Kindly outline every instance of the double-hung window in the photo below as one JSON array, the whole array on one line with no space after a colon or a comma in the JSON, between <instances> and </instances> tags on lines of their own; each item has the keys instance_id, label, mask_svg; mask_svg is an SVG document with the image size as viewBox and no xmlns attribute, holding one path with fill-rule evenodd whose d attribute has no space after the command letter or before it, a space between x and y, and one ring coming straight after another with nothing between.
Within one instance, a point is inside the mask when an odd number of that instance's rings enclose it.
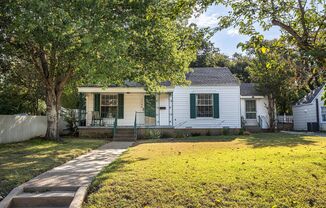
<instances>
[{"instance_id":1,"label":"double-hung window","mask_svg":"<svg viewBox=\"0 0 326 208\"><path fill-rule=\"evenodd\" d=\"M325 122L326 122L326 106L322 106L321 109L321 113L322 121Z\"/></svg>"},{"instance_id":2,"label":"double-hung window","mask_svg":"<svg viewBox=\"0 0 326 208\"><path fill-rule=\"evenodd\" d=\"M117 114L118 108L118 96L116 95L102 95L101 98L101 115L102 117L111 118L115 118Z\"/></svg>"},{"instance_id":3,"label":"double-hung window","mask_svg":"<svg viewBox=\"0 0 326 208\"><path fill-rule=\"evenodd\" d=\"M196 107L197 117L213 117L213 98L212 94L197 94L197 99Z\"/></svg>"},{"instance_id":4,"label":"double-hung window","mask_svg":"<svg viewBox=\"0 0 326 208\"><path fill-rule=\"evenodd\" d=\"M254 100L246 100L245 103L246 115L246 119L256 119L256 101Z\"/></svg>"}]
</instances>

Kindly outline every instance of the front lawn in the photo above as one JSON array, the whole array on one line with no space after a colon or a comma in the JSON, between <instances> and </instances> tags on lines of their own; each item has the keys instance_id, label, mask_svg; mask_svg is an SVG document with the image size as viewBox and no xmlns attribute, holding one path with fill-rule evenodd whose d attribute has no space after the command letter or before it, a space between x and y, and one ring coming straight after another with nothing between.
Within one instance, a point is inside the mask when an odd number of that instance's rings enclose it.
<instances>
[{"instance_id":1,"label":"front lawn","mask_svg":"<svg viewBox=\"0 0 326 208\"><path fill-rule=\"evenodd\" d=\"M234 137L230 136L190 138L177 141L159 141L143 143L131 148L116 161L107 167L94 181L90 193L83 207L87 208L121 207L249 207L326 207L326 138L322 137L288 135L279 133Z\"/></svg>"},{"instance_id":2,"label":"front lawn","mask_svg":"<svg viewBox=\"0 0 326 208\"><path fill-rule=\"evenodd\" d=\"M46 171L54 167L64 163L78 156L98 147L106 142L105 140L93 139L87 139L65 138L63 143L59 143L43 139L34 139L23 142L8 144L0 144L0 198L6 196L13 188Z\"/></svg>"}]
</instances>

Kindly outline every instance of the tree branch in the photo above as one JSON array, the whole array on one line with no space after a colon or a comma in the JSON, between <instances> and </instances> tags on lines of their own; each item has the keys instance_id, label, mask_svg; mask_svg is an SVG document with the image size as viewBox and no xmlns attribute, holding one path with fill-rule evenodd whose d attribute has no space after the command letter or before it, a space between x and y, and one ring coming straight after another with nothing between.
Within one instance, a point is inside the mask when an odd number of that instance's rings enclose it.
<instances>
[{"instance_id":1,"label":"tree branch","mask_svg":"<svg viewBox=\"0 0 326 208\"><path fill-rule=\"evenodd\" d=\"M295 38L299 45L305 48L309 48L310 47L308 43L302 40L304 39L299 35L297 33L291 26L287 25L280 21L275 19L272 19L272 23L273 25L281 27L283 29L289 33Z\"/></svg>"},{"instance_id":2,"label":"tree branch","mask_svg":"<svg viewBox=\"0 0 326 208\"><path fill-rule=\"evenodd\" d=\"M303 29L303 37L304 41L307 41L308 39L308 31L305 20L305 13L304 6L302 4L301 0L298 0L299 9L300 9L301 16L300 18Z\"/></svg>"}]
</instances>

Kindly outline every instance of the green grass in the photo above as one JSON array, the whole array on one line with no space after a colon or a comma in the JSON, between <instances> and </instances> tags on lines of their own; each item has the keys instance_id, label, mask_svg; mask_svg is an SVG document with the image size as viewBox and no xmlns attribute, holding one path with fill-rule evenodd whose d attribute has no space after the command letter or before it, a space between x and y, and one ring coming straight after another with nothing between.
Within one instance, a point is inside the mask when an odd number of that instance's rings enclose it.
<instances>
[{"instance_id":1,"label":"green grass","mask_svg":"<svg viewBox=\"0 0 326 208\"><path fill-rule=\"evenodd\" d=\"M64 138L64 142L60 143L48 140L37 138L39 139L33 139L23 142L8 144L0 144L0 196L5 197L13 188L46 171L54 167L64 163L78 156L98 147L106 142L105 140L93 139Z\"/></svg>"},{"instance_id":2,"label":"green grass","mask_svg":"<svg viewBox=\"0 0 326 208\"><path fill-rule=\"evenodd\" d=\"M97 177L92 186L84 208L123 207L247 207L326 207L326 138L320 137L290 135L278 133L266 133L235 137L230 136L212 137L195 137L182 140L168 141L148 141L131 148L116 161L110 165Z\"/></svg>"}]
</instances>

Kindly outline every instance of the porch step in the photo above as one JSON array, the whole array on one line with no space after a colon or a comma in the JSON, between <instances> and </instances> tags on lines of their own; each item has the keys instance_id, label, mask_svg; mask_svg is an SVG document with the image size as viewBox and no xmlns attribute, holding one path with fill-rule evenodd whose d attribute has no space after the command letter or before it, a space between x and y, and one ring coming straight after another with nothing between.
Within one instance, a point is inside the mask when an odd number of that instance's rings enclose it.
<instances>
[{"instance_id":1,"label":"porch step","mask_svg":"<svg viewBox=\"0 0 326 208\"><path fill-rule=\"evenodd\" d=\"M72 201L74 197L75 193L74 191L48 191L44 192L31 192L33 193L24 192L13 197L11 201L10 208L21 208L25 207L28 208L35 207L39 208L48 207L57 208L66 207L68 208Z\"/></svg>"}]
</instances>

